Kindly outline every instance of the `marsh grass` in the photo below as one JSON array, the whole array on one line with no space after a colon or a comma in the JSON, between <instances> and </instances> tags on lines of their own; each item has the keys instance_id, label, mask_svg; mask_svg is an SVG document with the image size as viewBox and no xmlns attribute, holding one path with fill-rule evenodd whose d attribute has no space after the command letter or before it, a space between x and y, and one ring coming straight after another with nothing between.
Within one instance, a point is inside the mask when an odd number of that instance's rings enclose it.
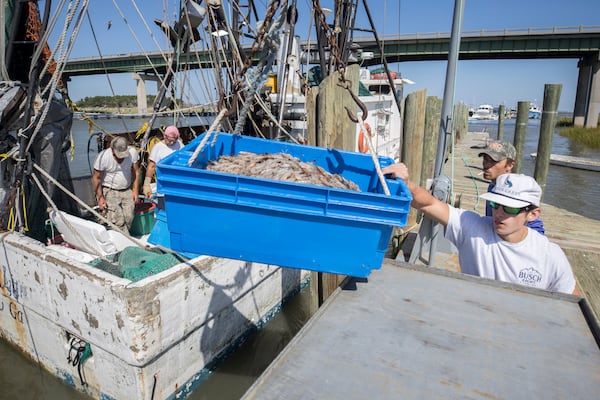
<instances>
[{"instance_id":1,"label":"marsh grass","mask_svg":"<svg viewBox=\"0 0 600 400\"><path fill-rule=\"evenodd\" d=\"M595 128L574 127L571 118L562 118L557 121L556 127L559 127L559 134L570 139L571 140L584 146L593 149L600 149L600 125Z\"/></svg>"}]
</instances>

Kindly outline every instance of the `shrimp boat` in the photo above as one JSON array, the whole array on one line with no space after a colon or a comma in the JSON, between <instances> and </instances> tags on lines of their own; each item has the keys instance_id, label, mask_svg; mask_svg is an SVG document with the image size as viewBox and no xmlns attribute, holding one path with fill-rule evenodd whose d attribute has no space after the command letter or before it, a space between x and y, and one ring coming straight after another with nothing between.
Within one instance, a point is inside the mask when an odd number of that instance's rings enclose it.
<instances>
[{"instance_id":1,"label":"shrimp boat","mask_svg":"<svg viewBox=\"0 0 600 400\"><path fill-rule=\"evenodd\" d=\"M541 119L542 110L541 109L537 104L533 103L531 103L530 106L528 116L529 119Z\"/></svg>"},{"instance_id":2,"label":"shrimp boat","mask_svg":"<svg viewBox=\"0 0 600 400\"><path fill-rule=\"evenodd\" d=\"M196 388L219 362L279 310L283 302L309 282L309 271L297 263L288 269L275 262L262 262L229 256L174 250L170 246L175 239L196 234L185 221L189 214L168 214L172 195L165 180L161 182L160 171L180 171L188 167L172 164L182 154L173 154L171 163L159 167L159 187L165 187L167 221L158 220L151 229L134 234L115 229L87 202L78 197L67 157L75 105L70 99L64 66L86 21L93 23L94 7L108 7L106 2L83 1L68 5L64 2L3 1L0 31L2 35L0 141L5 156L0 164L3 179L0 188L2 230L0 258L0 337L73 388L97 399L151 399L182 398ZM138 131L109 133L99 128L93 117L80 113L101 136L104 147L109 136L125 135L145 153L160 136L155 117L169 108L177 124L179 102L190 101L183 89L191 73L182 59L210 54L213 68L199 70L208 108L216 111L209 122L195 126L182 126L182 137L197 146L204 130L215 133L219 127L237 134L305 144L305 84L300 84L296 54L302 53L294 35L295 2L271 1L265 9L256 10L254 2L186 1L176 10L177 20L157 19L154 24L138 23L156 36L164 33L170 49L163 50L164 64L147 77L160 82L151 115ZM357 124L354 150L367 151L360 139L369 124L374 144L385 156L381 162L391 162L400 145L399 95L406 80L384 73L361 70L360 75L367 92L357 95L365 124ZM375 246L385 246L390 221L384 221L382 230L374 233ZM339 162L359 155L362 164L370 155L329 152ZM397 219L401 222L411 199L403 195ZM381 186L364 177L366 191L381 192ZM322 56L319 61L323 76L334 69ZM172 223L182 225L190 232L169 232ZM198 194L178 185L175 190L193 198ZM265 84L272 71L277 78L271 87ZM118 9L124 24L134 21ZM152 226L154 214L141 215ZM350 205L360 212L360 201L352 200ZM253 234L247 231L246 236L227 239L243 241ZM328 198L347 195L330 190ZM368 199L378 199L379 193L365 193ZM371 167L364 167L365 174L375 175ZM250 38L251 46L244 47L244 38ZM276 58L279 46L280 64L272 63ZM365 214L359 217L361 225L369 217ZM236 10L229 19L224 10ZM265 17L259 22L251 20L258 15ZM400 197L405 189L394 187ZM335 204L326 211L335 214ZM364 209L374 209L366 201ZM323 23L321 35L328 29Z\"/></svg>"}]
</instances>

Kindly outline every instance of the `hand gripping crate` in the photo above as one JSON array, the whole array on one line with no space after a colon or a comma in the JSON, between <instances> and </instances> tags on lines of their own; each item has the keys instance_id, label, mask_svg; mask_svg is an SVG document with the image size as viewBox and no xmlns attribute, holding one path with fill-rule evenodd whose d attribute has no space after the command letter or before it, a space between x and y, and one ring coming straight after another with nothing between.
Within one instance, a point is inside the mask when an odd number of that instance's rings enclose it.
<instances>
[{"instance_id":1,"label":"hand gripping crate","mask_svg":"<svg viewBox=\"0 0 600 400\"><path fill-rule=\"evenodd\" d=\"M220 133L214 146L209 140L190 167L187 163L202 139L203 135L157 164L158 193L164 193L168 231L168 242L173 250L188 254L202 254L359 277L368 276L371 270L380 268L394 226L405 226L412 198L404 182L398 179L386 179L391 196L384 194L370 155L338 150L299 145L232 134ZM250 177L205 170L207 163L224 155L235 155L241 152L264 153L286 153L306 162L312 162L333 174L339 174L357 184L361 191L355 191ZM382 167L394 163L392 159L380 156L379 160Z\"/></svg>"}]
</instances>

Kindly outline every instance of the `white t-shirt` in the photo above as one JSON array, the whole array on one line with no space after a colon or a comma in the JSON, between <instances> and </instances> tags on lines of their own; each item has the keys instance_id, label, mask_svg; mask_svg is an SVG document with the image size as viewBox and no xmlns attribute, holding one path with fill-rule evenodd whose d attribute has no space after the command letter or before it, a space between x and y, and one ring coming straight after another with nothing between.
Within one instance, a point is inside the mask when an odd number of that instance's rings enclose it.
<instances>
[{"instance_id":1,"label":"white t-shirt","mask_svg":"<svg viewBox=\"0 0 600 400\"><path fill-rule=\"evenodd\" d=\"M113 156L112 150L109 148L99 153L94 163L94 169L102 172L102 186L118 190L128 189L132 184L132 167L139 159L139 154L133 147L127 147L131 157L124 158L122 162L118 163Z\"/></svg>"},{"instance_id":2,"label":"white t-shirt","mask_svg":"<svg viewBox=\"0 0 600 400\"><path fill-rule=\"evenodd\" d=\"M183 143L178 140L173 145L167 146L164 142L160 141L153 146L149 156L149 160L157 163L164 158L169 155L173 152L183 147Z\"/></svg>"},{"instance_id":3,"label":"white t-shirt","mask_svg":"<svg viewBox=\"0 0 600 400\"><path fill-rule=\"evenodd\" d=\"M550 241L543 235L530 228L526 237L523 241L516 243L507 242L498 236L493 226L492 217L481 216L473 212L450 207L450 213L445 235L458 249L461 271L465 273L502 281L510 282L532 287L571 294L575 287L575 279L568 260L560 247Z\"/></svg>"}]
</instances>

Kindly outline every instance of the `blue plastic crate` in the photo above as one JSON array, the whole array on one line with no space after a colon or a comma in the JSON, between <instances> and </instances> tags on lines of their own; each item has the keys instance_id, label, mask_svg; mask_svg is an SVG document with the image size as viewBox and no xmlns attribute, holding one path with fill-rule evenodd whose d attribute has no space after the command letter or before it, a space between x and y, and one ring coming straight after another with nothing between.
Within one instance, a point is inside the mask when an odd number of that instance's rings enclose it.
<instances>
[{"instance_id":1,"label":"blue plastic crate","mask_svg":"<svg viewBox=\"0 0 600 400\"><path fill-rule=\"evenodd\" d=\"M158 193L164 193L169 238L164 240L173 250L189 254L202 254L361 277L369 276L370 270L380 268L394 226L405 226L412 198L405 184L400 180L386 180L392 196L384 195L370 155L280 142L224 133L220 133L214 147L207 143L190 168L187 163L203 136L196 139L179 151L172 154L157 164ZM359 185L361 192L242 176L205 170L208 160L215 160L224 155L234 155L241 152L266 153L287 153L306 162L313 162L331 173L339 174ZM391 158L379 157L381 167L394 163Z\"/></svg>"}]
</instances>

